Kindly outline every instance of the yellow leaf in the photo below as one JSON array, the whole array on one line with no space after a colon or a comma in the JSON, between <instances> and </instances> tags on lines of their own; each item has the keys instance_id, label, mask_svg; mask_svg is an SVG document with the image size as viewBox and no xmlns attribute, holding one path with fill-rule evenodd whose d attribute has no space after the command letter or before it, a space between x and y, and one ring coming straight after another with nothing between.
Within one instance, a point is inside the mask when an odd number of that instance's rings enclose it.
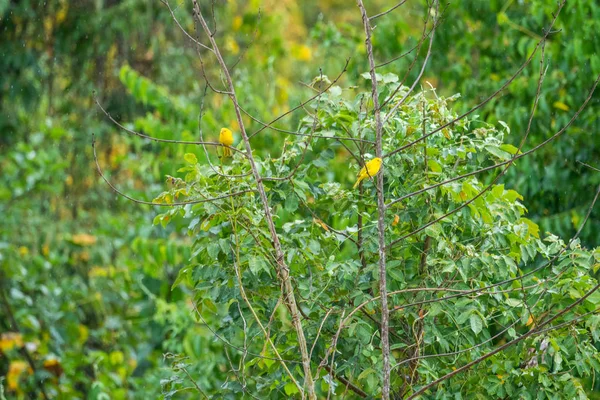
<instances>
[{"instance_id":1,"label":"yellow leaf","mask_svg":"<svg viewBox=\"0 0 600 400\"><path fill-rule=\"evenodd\" d=\"M22 373L26 371L30 374L33 373L31 369L25 361L16 360L18 361L12 361L9 366L8 372L6 376L8 389L12 391L16 391L19 387L18 383L20 377Z\"/></svg>"},{"instance_id":2,"label":"yellow leaf","mask_svg":"<svg viewBox=\"0 0 600 400\"><path fill-rule=\"evenodd\" d=\"M135 358L131 358L129 359L128 360L128 364L131 370L135 370L135 369L137 366L137 360Z\"/></svg>"},{"instance_id":3,"label":"yellow leaf","mask_svg":"<svg viewBox=\"0 0 600 400\"><path fill-rule=\"evenodd\" d=\"M44 359L43 365L44 369L45 369L51 373L58 377L59 376L63 373L63 369L61 365L59 360L55 358L50 358L45 360Z\"/></svg>"},{"instance_id":4,"label":"yellow leaf","mask_svg":"<svg viewBox=\"0 0 600 400\"><path fill-rule=\"evenodd\" d=\"M520 221L526 224L528 229L528 233L534 237L539 239L539 227L537 224L530 220L526 218L521 218Z\"/></svg>"},{"instance_id":5,"label":"yellow leaf","mask_svg":"<svg viewBox=\"0 0 600 400\"><path fill-rule=\"evenodd\" d=\"M232 37L227 37L225 43L225 48L229 51L234 55L238 54L240 50L240 48L236 40Z\"/></svg>"},{"instance_id":6,"label":"yellow leaf","mask_svg":"<svg viewBox=\"0 0 600 400\"><path fill-rule=\"evenodd\" d=\"M82 251L82 252L78 254L79 260L86 262L88 262L90 259L90 255L88 251Z\"/></svg>"},{"instance_id":7,"label":"yellow leaf","mask_svg":"<svg viewBox=\"0 0 600 400\"><path fill-rule=\"evenodd\" d=\"M432 172L437 173L441 173L442 171L442 167L437 161L433 160L429 160L428 165L429 163L429 168Z\"/></svg>"},{"instance_id":8,"label":"yellow leaf","mask_svg":"<svg viewBox=\"0 0 600 400\"><path fill-rule=\"evenodd\" d=\"M71 242L77 245L84 246L90 246L96 243L97 239L96 237L88 234L82 233L81 234L77 234L72 236L71 238Z\"/></svg>"},{"instance_id":9,"label":"yellow leaf","mask_svg":"<svg viewBox=\"0 0 600 400\"><path fill-rule=\"evenodd\" d=\"M103 267L102 267L97 266L93 267L89 270L88 275L90 277L107 277L108 275L108 271L107 269Z\"/></svg>"},{"instance_id":10,"label":"yellow leaf","mask_svg":"<svg viewBox=\"0 0 600 400\"><path fill-rule=\"evenodd\" d=\"M312 58L312 53L311 49L307 46L306 45L302 45L299 50L298 59L302 61L310 61Z\"/></svg>"},{"instance_id":11,"label":"yellow leaf","mask_svg":"<svg viewBox=\"0 0 600 400\"><path fill-rule=\"evenodd\" d=\"M396 213L396 215L394 215L394 219L392 223L392 226L397 226L399 222L399 217Z\"/></svg>"},{"instance_id":12,"label":"yellow leaf","mask_svg":"<svg viewBox=\"0 0 600 400\"><path fill-rule=\"evenodd\" d=\"M313 218L313 222L318 225L322 227L325 231L329 232L329 229L327 225L321 220L317 218Z\"/></svg>"},{"instance_id":13,"label":"yellow leaf","mask_svg":"<svg viewBox=\"0 0 600 400\"><path fill-rule=\"evenodd\" d=\"M80 324L79 324L78 328L79 332L79 336L80 342L85 343L87 340L89 336L89 330L86 325Z\"/></svg>"},{"instance_id":14,"label":"yellow leaf","mask_svg":"<svg viewBox=\"0 0 600 400\"><path fill-rule=\"evenodd\" d=\"M234 17L232 26L234 31L235 31L239 30L243 23L243 21L242 17L238 15Z\"/></svg>"},{"instance_id":15,"label":"yellow leaf","mask_svg":"<svg viewBox=\"0 0 600 400\"><path fill-rule=\"evenodd\" d=\"M5 352L10 350L14 348L21 348L23 345L23 339L21 334L16 332L5 332L0 337L0 352Z\"/></svg>"},{"instance_id":16,"label":"yellow leaf","mask_svg":"<svg viewBox=\"0 0 600 400\"><path fill-rule=\"evenodd\" d=\"M203 231L207 232L210 227L210 225L212 217L209 217L201 223L200 227Z\"/></svg>"},{"instance_id":17,"label":"yellow leaf","mask_svg":"<svg viewBox=\"0 0 600 400\"><path fill-rule=\"evenodd\" d=\"M530 313L528 320L526 324L526 326L530 326L534 321L533 317Z\"/></svg>"},{"instance_id":18,"label":"yellow leaf","mask_svg":"<svg viewBox=\"0 0 600 400\"><path fill-rule=\"evenodd\" d=\"M569 106L562 102L558 101L557 101L553 103L553 106L558 109L565 111L567 111L570 109Z\"/></svg>"},{"instance_id":19,"label":"yellow leaf","mask_svg":"<svg viewBox=\"0 0 600 400\"><path fill-rule=\"evenodd\" d=\"M110 353L109 357L111 364L116 365L121 365L124 361L124 354L120 351L114 351Z\"/></svg>"}]
</instances>

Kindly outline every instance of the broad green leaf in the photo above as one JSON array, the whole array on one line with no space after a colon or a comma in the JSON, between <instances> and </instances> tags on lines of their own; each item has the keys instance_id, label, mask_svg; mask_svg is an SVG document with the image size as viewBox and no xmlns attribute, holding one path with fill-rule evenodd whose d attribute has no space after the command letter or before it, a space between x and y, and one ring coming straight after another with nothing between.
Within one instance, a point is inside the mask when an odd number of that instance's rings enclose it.
<instances>
[{"instance_id":1,"label":"broad green leaf","mask_svg":"<svg viewBox=\"0 0 600 400\"><path fill-rule=\"evenodd\" d=\"M481 332L483 326L483 322L480 316L474 313L472 314L471 314L469 318L471 330L477 335Z\"/></svg>"},{"instance_id":2,"label":"broad green leaf","mask_svg":"<svg viewBox=\"0 0 600 400\"><path fill-rule=\"evenodd\" d=\"M197 164L198 162L196 155L192 153L187 153L184 155L184 159L187 163L192 164Z\"/></svg>"}]
</instances>

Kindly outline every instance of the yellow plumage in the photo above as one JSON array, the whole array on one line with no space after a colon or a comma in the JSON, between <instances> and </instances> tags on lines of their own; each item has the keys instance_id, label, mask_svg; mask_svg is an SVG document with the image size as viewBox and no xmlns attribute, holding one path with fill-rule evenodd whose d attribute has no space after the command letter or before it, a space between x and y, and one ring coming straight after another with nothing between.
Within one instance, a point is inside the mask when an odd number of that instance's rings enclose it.
<instances>
[{"instance_id":1,"label":"yellow plumage","mask_svg":"<svg viewBox=\"0 0 600 400\"><path fill-rule=\"evenodd\" d=\"M222 128L219 135L219 143L220 143L226 146L232 146L234 141L232 131L227 128ZM232 151L229 147L224 147L223 150L223 156L226 157L231 157L232 155Z\"/></svg>"},{"instance_id":2,"label":"yellow plumage","mask_svg":"<svg viewBox=\"0 0 600 400\"><path fill-rule=\"evenodd\" d=\"M359 172L357 180L353 188L357 188L361 181L367 178L374 177L379 171L381 167L382 163L382 158L375 158L370 161L366 163L364 167Z\"/></svg>"}]
</instances>

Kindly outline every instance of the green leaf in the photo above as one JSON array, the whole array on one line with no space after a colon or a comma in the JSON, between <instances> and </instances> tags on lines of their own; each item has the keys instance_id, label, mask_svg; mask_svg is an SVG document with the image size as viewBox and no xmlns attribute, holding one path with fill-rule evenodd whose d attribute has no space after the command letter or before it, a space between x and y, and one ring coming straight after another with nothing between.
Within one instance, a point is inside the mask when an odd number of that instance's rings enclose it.
<instances>
[{"instance_id":1,"label":"green leaf","mask_svg":"<svg viewBox=\"0 0 600 400\"><path fill-rule=\"evenodd\" d=\"M502 144L499 148L504 151L513 155L517 154L517 152L520 154L522 154L522 152L518 150L518 148L510 144Z\"/></svg>"},{"instance_id":2,"label":"green leaf","mask_svg":"<svg viewBox=\"0 0 600 400\"><path fill-rule=\"evenodd\" d=\"M390 83L394 83L399 81L399 77L395 74L391 73L384 74L382 79L384 84ZM379 80L379 77L378 78Z\"/></svg>"},{"instance_id":3,"label":"green leaf","mask_svg":"<svg viewBox=\"0 0 600 400\"><path fill-rule=\"evenodd\" d=\"M289 396L299 393L299 391L295 383L291 382L288 382L284 387L285 394Z\"/></svg>"},{"instance_id":4,"label":"green leaf","mask_svg":"<svg viewBox=\"0 0 600 400\"><path fill-rule=\"evenodd\" d=\"M220 251L220 247L218 243L216 242L210 242L207 247L207 252L210 258L214 260L216 260Z\"/></svg>"},{"instance_id":5,"label":"green leaf","mask_svg":"<svg viewBox=\"0 0 600 400\"><path fill-rule=\"evenodd\" d=\"M192 164L197 164L198 162L196 155L192 153L187 153L184 155L184 159L187 163Z\"/></svg>"},{"instance_id":6,"label":"green leaf","mask_svg":"<svg viewBox=\"0 0 600 400\"><path fill-rule=\"evenodd\" d=\"M478 314L472 313L469 318L470 322L471 330L477 335L480 333L483 327L483 322L481 318Z\"/></svg>"},{"instance_id":7,"label":"green leaf","mask_svg":"<svg viewBox=\"0 0 600 400\"><path fill-rule=\"evenodd\" d=\"M285 201L285 209L290 212L293 212L297 210L299 203L297 196L293 194L292 194L288 196L287 197Z\"/></svg>"},{"instance_id":8,"label":"green leaf","mask_svg":"<svg viewBox=\"0 0 600 400\"><path fill-rule=\"evenodd\" d=\"M260 257L251 257L248 262L248 265L251 272L256 275L260 274L261 271L269 272L269 268L267 263Z\"/></svg>"},{"instance_id":9,"label":"green leaf","mask_svg":"<svg viewBox=\"0 0 600 400\"><path fill-rule=\"evenodd\" d=\"M527 225L528 233L534 237L539 239L539 226L532 221L528 219L523 217L519 221L524 223Z\"/></svg>"},{"instance_id":10,"label":"green leaf","mask_svg":"<svg viewBox=\"0 0 600 400\"><path fill-rule=\"evenodd\" d=\"M428 160L429 169L433 172L437 173L441 173L442 172L442 168L440 164L437 161L433 160Z\"/></svg>"},{"instance_id":11,"label":"green leaf","mask_svg":"<svg viewBox=\"0 0 600 400\"><path fill-rule=\"evenodd\" d=\"M511 155L507 152L503 150L502 150L498 147L490 145L486 146L485 145L485 150L502 160L507 160L511 159Z\"/></svg>"}]
</instances>

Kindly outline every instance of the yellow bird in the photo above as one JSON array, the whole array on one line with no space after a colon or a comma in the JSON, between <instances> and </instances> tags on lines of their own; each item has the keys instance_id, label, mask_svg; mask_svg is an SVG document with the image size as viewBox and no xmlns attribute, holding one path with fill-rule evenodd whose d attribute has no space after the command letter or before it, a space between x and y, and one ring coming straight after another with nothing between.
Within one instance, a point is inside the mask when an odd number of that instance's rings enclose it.
<instances>
[{"instance_id":1,"label":"yellow bird","mask_svg":"<svg viewBox=\"0 0 600 400\"><path fill-rule=\"evenodd\" d=\"M357 188L361 181L365 179L370 177L374 177L379 171L381 167L382 163L382 158L375 158L370 161L366 163L364 167L359 172L357 180L353 188Z\"/></svg>"},{"instance_id":2,"label":"yellow bird","mask_svg":"<svg viewBox=\"0 0 600 400\"><path fill-rule=\"evenodd\" d=\"M219 143L220 143L226 146L232 146L234 141L233 136L233 134L231 130L227 128L222 128L219 135ZM232 151L229 147L224 147L223 150L223 156L226 157L231 157L232 155Z\"/></svg>"}]
</instances>

